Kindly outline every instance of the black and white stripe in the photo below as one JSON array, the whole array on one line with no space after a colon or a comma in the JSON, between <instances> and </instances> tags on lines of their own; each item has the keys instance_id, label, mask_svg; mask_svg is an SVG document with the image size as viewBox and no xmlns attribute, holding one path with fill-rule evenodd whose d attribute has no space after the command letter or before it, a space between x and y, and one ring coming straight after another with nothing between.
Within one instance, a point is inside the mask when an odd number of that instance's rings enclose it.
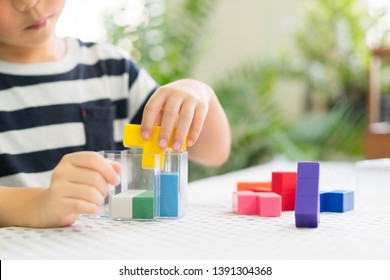
<instances>
[{"instance_id":1,"label":"black and white stripe","mask_svg":"<svg viewBox=\"0 0 390 280\"><path fill-rule=\"evenodd\" d=\"M68 52L63 60L55 62L31 64L25 65L0 61L0 185L19 186L47 186L51 170L55 167L64 154L83 150L122 149L123 125L128 122L140 123L145 102L158 87L146 71L139 67L125 54L113 46L81 42L75 39L67 38Z\"/></svg>"}]
</instances>

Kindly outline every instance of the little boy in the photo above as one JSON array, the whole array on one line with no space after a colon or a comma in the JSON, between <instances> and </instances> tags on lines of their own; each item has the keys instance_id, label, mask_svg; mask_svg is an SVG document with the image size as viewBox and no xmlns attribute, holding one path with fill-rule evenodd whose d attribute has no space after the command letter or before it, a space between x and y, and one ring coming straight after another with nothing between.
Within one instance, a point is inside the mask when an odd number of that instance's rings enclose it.
<instances>
[{"instance_id":1,"label":"little boy","mask_svg":"<svg viewBox=\"0 0 390 280\"><path fill-rule=\"evenodd\" d=\"M66 0L0 0L0 226L54 227L72 225L80 214L94 214L108 193L108 184L118 184L118 175L121 171L120 165L105 159L95 152L99 150L122 149L123 125L128 122L141 124L141 137L148 139L153 125L161 125L158 145L165 149L173 129L176 128L173 150L179 151L186 140L189 153L189 159L204 165L221 165L228 159L230 148L230 133L227 118L213 90L203 83L190 79L184 79L159 87L147 73L133 62L127 55L110 45L85 43L73 38L59 38L53 32Z\"/></svg>"}]
</instances>

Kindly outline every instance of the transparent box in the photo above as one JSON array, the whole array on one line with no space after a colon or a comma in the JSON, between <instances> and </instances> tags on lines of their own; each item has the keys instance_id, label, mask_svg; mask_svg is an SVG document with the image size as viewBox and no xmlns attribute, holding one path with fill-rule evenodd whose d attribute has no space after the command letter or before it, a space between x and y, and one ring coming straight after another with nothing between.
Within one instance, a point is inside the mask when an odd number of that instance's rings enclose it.
<instances>
[{"instance_id":1,"label":"transparent box","mask_svg":"<svg viewBox=\"0 0 390 280\"><path fill-rule=\"evenodd\" d=\"M131 148L131 149L120 151L104 151L100 152L104 157L120 163L122 167L121 178L120 184L116 186L110 186L110 191L99 211L97 217L119 220L154 220L160 218L178 218L184 215L186 202L186 191L188 183L188 161L187 152L175 153L169 150L165 151L163 169L160 169L160 154L153 155L154 159L154 164L153 168L142 168L143 148Z\"/></svg>"},{"instance_id":2,"label":"transparent box","mask_svg":"<svg viewBox=\"0 0 390 280\"><path fill-rule=\"evenodd\" d=\"M184 215L186 210L186 209L188 178L188 152L174 152L170 150L166 150L165 152L163 169L160 174L160 218L178 218Z\"/></svg>"},{"instance_id":3,"label":"transparent box","mask_svg":"<svg viewBox=\"0 0 390 280\"><path fill-rule=\"evenodd\" d=\"M364 160L356 162L357 176L356 200L358 207L367 207L373 203L380 202L383 200L388 200L388 194L390 186L390 158L383 158L381 159Z\"/></svg>"}]
</instances>

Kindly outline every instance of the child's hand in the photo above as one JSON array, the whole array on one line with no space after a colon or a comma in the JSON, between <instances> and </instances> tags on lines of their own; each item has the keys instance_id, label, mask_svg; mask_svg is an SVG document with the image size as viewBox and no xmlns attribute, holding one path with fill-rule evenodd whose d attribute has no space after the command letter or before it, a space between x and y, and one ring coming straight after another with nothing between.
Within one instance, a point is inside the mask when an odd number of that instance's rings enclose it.
<instances>
[{"instance_id":1,"label":"child's hand","mask_svg":"<svg viewBox=\"0 0 390 280\"><path fill-rule=\"evenodd\" d=\"M65 155L53 171L50 188L47 190L45 198L44 219L49 225L56 226L65 226L72 225L80 214L92 214L96 213L109 191L109 184L116 185L119 183L119 175L121 168L118 163L109 161L97 153L93 152L79 152Z\"/></svg>"},{"instance_id":2,"label":"child's hand","mask_svg":"<svg viewBox=\"0 0 390 280\"><path fill-rule=\"evenodd\" d=\"M153 125L161 125L158 143L159 147L163 149L167 147L173 130L176 126L176 132L173 144L173 151L180 151L186 140L189 148L197 141L201 131L209 108L209 104L211 97L209 92L204 84L193 80L180 80L161 87L154 93L145 106L141 127L141 134L144 139L148 139Z\"/></svg>"}]
</instances>

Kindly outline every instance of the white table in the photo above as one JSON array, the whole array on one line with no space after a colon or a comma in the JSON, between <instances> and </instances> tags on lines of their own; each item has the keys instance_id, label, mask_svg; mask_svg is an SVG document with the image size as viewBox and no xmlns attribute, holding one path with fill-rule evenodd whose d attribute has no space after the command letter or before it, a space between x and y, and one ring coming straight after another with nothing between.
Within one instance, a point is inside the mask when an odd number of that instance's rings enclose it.
<instances>
[{"instance_id":1,"label":"white table","mask_svg":"<svg viewBox=\"0 0 390 280\"><path fill-rule=\"evenodd\" d=\"M180 259L223 259L275 259L294 260L317 259L322 260L339 259L354 260L359 259L390 260L390 185L386 188L380 178L374 178L373 185L360 187L358 194L359 202L354 210L343 213L321 213L319 227L315 229L296 229L293 210L284 212L280 218L267 218L256 216L238 216L231 212L232 192L235 188L237 181L259 181L270 180L272 171L296 171L296 163L281 160L238 171L193 182L189 186L187 212L185 216L176 220L161 220L144 222L136 221L125 222L108 220L99 220L83 215L72 227L51 229L37 229L10 227L0 229L0 259ZM354 162L321 162L320 190L345 189L356 190L357 173ZM375 184L375 179L383 184Z\"/></svg>"}]
</instances>

